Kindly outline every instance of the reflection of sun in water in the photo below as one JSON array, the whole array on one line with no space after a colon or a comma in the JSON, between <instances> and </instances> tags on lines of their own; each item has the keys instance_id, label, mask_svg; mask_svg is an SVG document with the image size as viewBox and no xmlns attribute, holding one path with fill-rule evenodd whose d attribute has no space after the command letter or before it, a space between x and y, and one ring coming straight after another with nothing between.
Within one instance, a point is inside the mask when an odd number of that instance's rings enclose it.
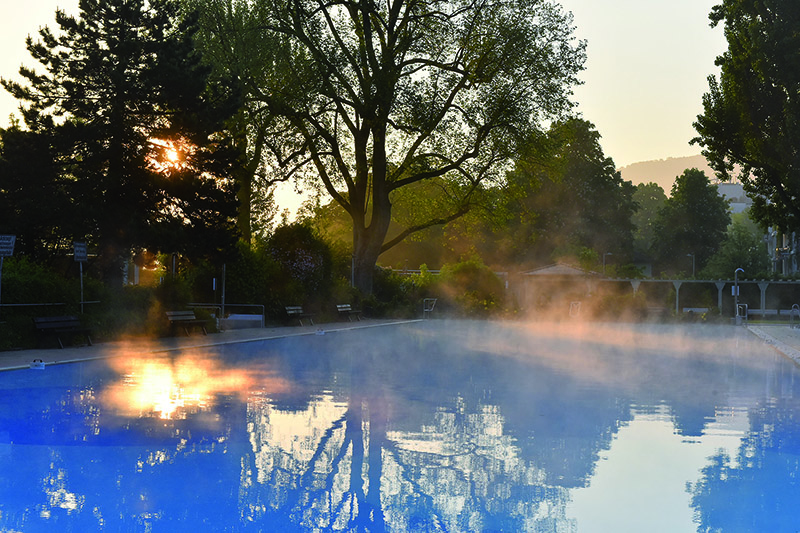
<instances>
[{"instance_id":1,"label":"reflection of sun in water","mask_svg":"<svg viewBox=\"0 0 800 533\"><path fill-rule=\"evenodd\" d=\"M162 419L181 419L192 413L208 410L214 405L219 395L247 395L256 387L274 392L286 391L286 383L265 371L257 372L241 368L225 368L214 358L191 354L187 354L176 359L124 357L115 359L114 365L121 374L121 379L107 387L102 396L104 405L120 414L135 417L157 416Z\"/></svg>"}]
</instances>

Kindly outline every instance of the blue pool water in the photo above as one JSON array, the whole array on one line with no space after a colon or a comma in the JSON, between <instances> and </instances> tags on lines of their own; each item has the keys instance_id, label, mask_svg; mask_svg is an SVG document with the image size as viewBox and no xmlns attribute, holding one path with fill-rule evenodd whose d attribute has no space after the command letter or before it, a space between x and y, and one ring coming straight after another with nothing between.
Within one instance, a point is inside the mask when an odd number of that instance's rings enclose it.
<instances>
[{"instance_id":1,"label":"blue pool water","mask_svg":"<svg viewBox=\"0 0 800 533\"><path fill-rule=\"evenodd\" d=\"M433 321L421 323L248 343L146 358L131 351L106 360L0 374L0 531L209 531L333 531L740 532L794 532L800 529L800 384L796 368L742 328L690 326L537 325Z\"/></svg>"}]
</instances>

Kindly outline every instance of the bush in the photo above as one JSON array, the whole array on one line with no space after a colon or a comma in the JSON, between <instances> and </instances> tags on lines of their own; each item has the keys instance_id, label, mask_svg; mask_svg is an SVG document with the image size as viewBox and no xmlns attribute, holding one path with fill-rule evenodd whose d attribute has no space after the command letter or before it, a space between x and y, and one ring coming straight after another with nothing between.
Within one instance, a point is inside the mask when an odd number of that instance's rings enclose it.
<instances>
[{"instance_id":1,"label":"bush","mask_svg":"<svg viewBox=\"0 0 800 533\"><path fill-rule=\"evenodd\" d=\"M592 317L600 320L623 321L636 321L641 320L647 317L647 301L645 295L641 293L634 294L629 292L612 292L597 295L593 306L590 306L589 312Z\"/></svg>"},{"instance_id":2,"label":"bush","mask_svg":"<svg viewBox=\"0 0 800 533\"><path fill-rule=\"evenodd\" d=\"M276 280L281 278L280 266L273 260L264 246L251 247L244 243L239 243L239 250L235 261L227 265L226 272L226 302L233 303L265 305L269 308L279 308L278 304L268 305L276 300Z\"/></svg>"},{"instance_id":3,"label":"bush","mask_svg":"<svg viewBox=\"0 0 800 533\"><path fill-rule=\"evenodd\" d=\"M1 295L0 304L44 304L57 303L65 305L51 306L25 306L0 308L0 350L31 347L35 341L32 320L34 316L77 314L79 310L80 294L80 282L79 278L69 279L30 260L25 256L6 258L3 263Z\"/></svg>"},{"instance_id":4,"label":"bush","mask_svg":"<svg viewBox=\"0 0 800 533\"><path fill-rule=\"evenodd\" d=\"M433 287L441 301L437 305L459 316L474 317L486 317L501 312L505 310L505 289L503 281L477 257L452 265L444 265L440 273L439 279L434 282Z\"/></svg>"},{"instance_id":5,"label":"bush","mask_svg":"<svg viewBox=\"0 0 800 533\"><path fill-rule=\"evenodd\" d=\"M373 293L365 298L362 303L364 312L369 316L391 318L411 318L417 316L416 303L418 299L414 276L401 275L388 268L376 267L373 276Z\"/></svg>"},{"instance_id":6,"label":"bush","mask_svg":"<svg viewBox=\"0 0 800 533\"><path fill-rule=\"evenodd\" d=\"M16 258L9 258L4 261L2 276L2 303L64 303L73 305L79 302L80 292L80 281L77 277L73 280L68 279L29 260L24 256Z\"/></svg>"},{"instance_id":7,"label":"bush","mask_svg":"<svg viewBox=\"0 0 800 533\"><path fill-rule=\"evenodd\" d=\"M316 303L318 305L329 296L332 283L332 254L327 244L310 225L298 223L278 227L267 243L267 254L278 266L278 278L271 281L274 288L274 295L279 306Z\"/></svg>"}]
</instances>

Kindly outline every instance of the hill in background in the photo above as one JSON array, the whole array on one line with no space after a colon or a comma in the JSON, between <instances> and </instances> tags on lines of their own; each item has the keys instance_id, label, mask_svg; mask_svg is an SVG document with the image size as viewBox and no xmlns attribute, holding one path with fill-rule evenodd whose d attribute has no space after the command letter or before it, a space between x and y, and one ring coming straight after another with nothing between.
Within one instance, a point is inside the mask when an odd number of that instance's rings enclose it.
<instances>
[{"instance_id":1,"label":"hill in background","mask_svg":"<svg viewBox=\"0 0 800 533\"><path fill-rule=\"evenodd\" d=\"M635 185L642 183L655 182L663 188L666 194L670 195L675 178L680 175L687 169L696 168L704 172L714 182L716 177L702 154L697 156L679 157L633 163L619 169L623 179L631 182Z\"/></svg>"}]
</instances>

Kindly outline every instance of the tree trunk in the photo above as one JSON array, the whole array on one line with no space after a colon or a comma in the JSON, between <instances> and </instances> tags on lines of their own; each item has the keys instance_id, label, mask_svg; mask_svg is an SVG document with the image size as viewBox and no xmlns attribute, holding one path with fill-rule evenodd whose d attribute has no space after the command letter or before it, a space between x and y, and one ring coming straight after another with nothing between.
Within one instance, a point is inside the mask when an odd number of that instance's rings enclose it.
<instances>
[{"instance_id":1,"label":"tree trunk","mask_svg":"<svg viewBox=\"0 0 800 533\"><path fill-rule=\"evenodd\" d=\"M354 223L353 240L354 244L353 271L353 282L355 287L363 294L371 294L373 290L373 278L375 266L382 247L383 236L378 240L375 234L376 232L374 227L359 228ZM385 230L382 235L385 236Z\"/></svg>"},{"instance_id":2,"label":"tree trunk","mask_svg":"<svg viewBox=\"0 0 800 533\"><path fill-rule=\"evenodd\" d=\"M351 213L353 220L354 284L357 289L365 294L371 294L373 290L373 279L374 269L383 246L389 227L391 219L391 203L389 199L389 191L386 175L387 164L385 146L385 132L380 128L375 128L373 132L372 177L372 207L371 216L367 223L367 218L359 213Z\"/></svg>"},{"instance_id":3,"label":"tree trunk","mask_svg":"<svg viewBox=\"0 0 800 533\"><path fill-rule=\"evenodd\" d=\"M249 170L249 166L238 172L235 178L237 189L236 193L238 202L237 226L239 230L241 239L250 245L252 240L251 221L251 215L252 211L251 207L253 174Z\"/></svg>"}]
</instances>

